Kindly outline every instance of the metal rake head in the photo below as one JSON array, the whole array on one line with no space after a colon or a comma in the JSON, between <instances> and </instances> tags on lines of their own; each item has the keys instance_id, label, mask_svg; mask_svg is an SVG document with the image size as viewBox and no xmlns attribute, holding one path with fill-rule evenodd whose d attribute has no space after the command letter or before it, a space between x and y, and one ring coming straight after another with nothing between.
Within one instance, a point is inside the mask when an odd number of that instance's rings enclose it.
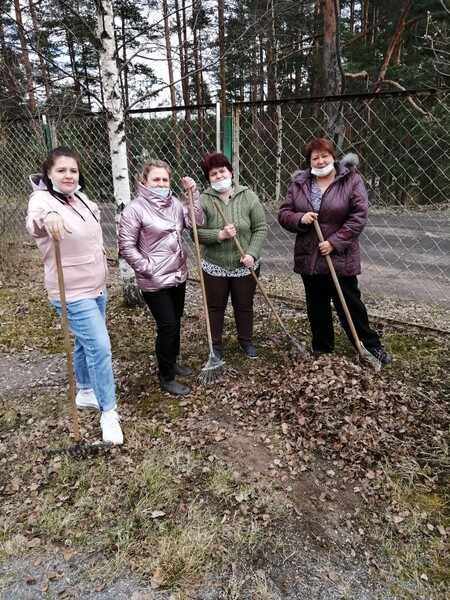
<instances>
[{"instance_id":1,"label":"metal rake head","mask_svg":"<svg viewBox=\"0 0 450 600\"><path fill-rule=\"evenodd\" d=\"M381 362L378 358L374 356L371 352L366 349L364 345L360 342L361 347L363 351L363 356L361 356L361 359L365 362L369 364L377 373L380 372L382 363Z\"/></svg>"},{"instance_id":2,"label":"metal rake head","mask_svg":"<svg viewBox=\"0 0 450 600\"><path fill-rule=\"evenodd\" d=\"M289 339L292 345L291 350L291 354L295 352L297 352L305 356L309 356L310 354L302 344L296 339L289 335Z\"/></svg>"},{"instance_id":3,"label":"metal rake head","mask_svg":"<svg viewBox=\"0 0 450 600\"><path fill-rule=\"evenodd\" d=\"M103 450L109 450L118 446L111 443L105 442L96 443L92 444L88 444L80 442L78 442L71 446L51 447L42 448L44 453L52 454L67 453L80 458L85 457L85 456L98 453Z\"/></svg>"},{"instance_id":4,"label":"metal rake head","mask_svg":"<svg viewBox=\"0 0 450 600\"><path fill-rule=\"evenodd\" d=\"M198 377L198 380L201 385L206 385L213 382L217 379L223 374L225 363L225 361L216 357L213 353L209 358Z\"/></svg>"}]
</instances>

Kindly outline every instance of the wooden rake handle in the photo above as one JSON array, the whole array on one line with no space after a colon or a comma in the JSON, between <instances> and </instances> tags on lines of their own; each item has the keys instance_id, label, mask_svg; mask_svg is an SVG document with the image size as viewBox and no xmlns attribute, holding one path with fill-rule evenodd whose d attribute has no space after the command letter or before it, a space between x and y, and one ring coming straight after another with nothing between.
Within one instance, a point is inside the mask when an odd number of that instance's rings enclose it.
<instances>
[{"instance_id":1,"label":"wooden rake handle","mask_svg":"<svg viewBox=\"0 0 450 600\"><path fill-rule=\"evenodd\" d=\"M350 328L354 339L355 345L360 356L364 358L365 354L359 339L346 302L331 259L329 255L325 255L326 260L331 274L340 300ZM325 241L319 224L317 220L313 221L316 233L321 243Z\"/></svg>"},{"instance_id":2,"label":"wooden rake handle","mask_svg":"<svg viewBox=\"0 0 450 600\"><path fill-rule=\"evenodd\" d=\"M193 202L192 190L188 188L188 198L190 215L195 247L198 271L199 278L201 287L203 307L204 311L207 332L207 336L210 352L213 353L212 338L206 294L206 292L201 262L200 248L199 244L197 227Z\"/></svg>"},{"instance_id":3,"label":"wooden rake handle","mask_svg":"<svg viewBox=\"0 0 450 600\"><path fill-rule=\"evenodd\" d=\"M65 289L64 279L59 241L53 238L55 256L61 305L61 315L67 366L69 385L69 395L72 417L74 438L77 443L80 441L80 436L75 396L75 384L73 370L72 356L69 330L67 312Z\"/></svg>"},{"instance_id":4,"label":"wooden rake handle","mask_svg":"<svg viewBox=\"0 0 450 600\"><path fill-rule=\"evenodd\" d=\"M265 300L271 309L278 323L284 332L286 333L287 331L272 302L268 296L265 290L255 272L252 267L248 267L248 269L252 275L255 280L258 287ZM224 213L222 207L218 203L214 202L214 204L222 219L225 226L229 224ZM241 245L237 236L235 236L232 238L240 254L241 258L245 256L245 253Z\"/></svg>"}]
</instances>

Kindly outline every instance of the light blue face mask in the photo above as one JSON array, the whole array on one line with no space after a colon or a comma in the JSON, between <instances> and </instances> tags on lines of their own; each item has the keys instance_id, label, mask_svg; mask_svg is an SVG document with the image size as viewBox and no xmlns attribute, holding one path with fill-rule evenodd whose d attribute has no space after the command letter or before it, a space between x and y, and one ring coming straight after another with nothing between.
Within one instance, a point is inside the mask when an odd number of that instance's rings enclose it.
<instances>
[{"instance_id":1,"label":"light blue face mask","mask_svg":"<svg viewBox=\"0 0 450 600\"><path fill-rule=\"evenodd\" d=\"M171 192L171 188L169 187L170 188L149 187L148 189L154 194L162 198L168 198Z\"/></svg>"}]
</instances>

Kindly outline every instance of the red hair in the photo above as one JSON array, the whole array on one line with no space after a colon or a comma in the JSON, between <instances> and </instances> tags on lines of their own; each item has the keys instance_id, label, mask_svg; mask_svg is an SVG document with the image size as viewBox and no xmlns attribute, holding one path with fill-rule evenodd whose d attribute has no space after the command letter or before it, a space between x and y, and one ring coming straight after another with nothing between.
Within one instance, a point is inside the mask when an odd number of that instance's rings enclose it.
<instances>
[{"instance_id":1,"label":"red hair","mask_svg":"<svg viewBox=\"0 0 450 600\"><path fill-rule=\"evenodd\" d=\"M335 147L332 141L325 138L315 138L309 142L305 148L306 160L309 165L311 156L314 151L324 152L328 152L332 155L334 160L336 160L337 156Z\"/></svg>"}]
</instances>

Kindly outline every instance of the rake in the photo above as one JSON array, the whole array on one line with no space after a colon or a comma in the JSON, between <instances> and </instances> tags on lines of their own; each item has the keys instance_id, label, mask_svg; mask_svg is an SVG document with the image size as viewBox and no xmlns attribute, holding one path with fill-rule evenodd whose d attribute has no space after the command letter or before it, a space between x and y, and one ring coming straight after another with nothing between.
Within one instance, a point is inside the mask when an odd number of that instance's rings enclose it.
<instances>
[{"instance_id":1,"label":"rake","mask_svg":"<svg viewBox=\"0 0 450 600\"><path fill-rule=\"evenodd\" d=\"M67 366L69 386L69 395L72 418L73 430L75 445L49 448L44 448L44 452L53 453L67 452L82 455L89 452L94 452L104 448L110 448L111 444L102 443L94 444L85 444L81 442L75 396L75 383L72 364L72 358L70 338L68 322L64 279L59 241L53 237L56 264L61 305L61 317Z\"/></svg>"},{"instance_id":2,"label":"rake","mask_svg":"<svg viewBox=\"0 0 450 600\"><path fill-rule=\"evenodd\" d=\"M331 274L342 306L355 343L355 346L359 354L363 361L370 363L377 373L381 370L381 362L365 348L363 344L359 339L345 299L331 259L329 255L325 255L326 260ZM319 224L317 220L314 220L314 225L318 238L321 243L325 241Z\"/></svg>"},{"instance_id":3,"label":"rake","mask_svg":"<svg viewBox=\"0 0 450 600\"><path fill-rule=\"evenodd\" d=\"M203 307L206 325L209 354L208 359L206 363L198 377L199 382L204 385L214 381L222 375L225 361L215 356L213 346L206 294L205 286L202 269L199 242L192 195L192 190L188 189L188 195L189 207L196 253L198 271L201 287Z\"/></svg>"},{"instance_id":4,"label":"rake","mask_svg":"<svg viewBox=\"0 0 450 600\"><path fill-rule=\"evenodd\" d=\"M268 296L261 282L252 268L250 266L248 269L254 278L261 293L271 310L284 334L294 348L302 354L309 357L308 351L301 345L301 343L292 336L283 323L271 300ZM214 204L221 217L225 226L229 224L223 211L220 205L214 202ZM233 239L241 257L242 258L246 255L236 235Z\"/></svg>"}]
</instances>

